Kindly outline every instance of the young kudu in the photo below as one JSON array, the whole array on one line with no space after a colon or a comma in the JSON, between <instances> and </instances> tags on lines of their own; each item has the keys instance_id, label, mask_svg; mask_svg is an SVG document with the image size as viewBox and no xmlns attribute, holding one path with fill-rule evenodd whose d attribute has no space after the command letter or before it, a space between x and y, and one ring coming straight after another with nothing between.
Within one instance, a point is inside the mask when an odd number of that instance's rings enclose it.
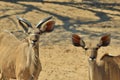
<instances>
[{"instance_id":1,"label":"young kudu","mask_svg":"<svg viewBox=\"0 0 120 80\"><path fill-rule=\"evenodd\" d=\"M34 27L33 28L30 22L29 22L25 19L18 17L17 18L20 24L28 35L29 36L24 39L26 40L19 41L14 35L7 32L4 32L0 34L0 58L0 68L2 76L0 80L9 80L11 78L16 78L18 80L37 80L40 72L42 69L39 57L39 38L42 33L47 32L51 32L54 28L55 21L54 21L52 16L51 16L42 20Z\"/></svg>"},{"instance_id":2,"label":"young kudu","mask_svg":"<svg viewBox=\"0 0 120 80\"><path fill-rule=\"evenodd\" d=\"M89 61L89 80L120 80L120 55L118 56L113 56L106 53L97 61L98 57L98 51L100 47L105 47L109 45L111 40L110 35L111 34L107 34L101 37L100 41L95 47L91 47L90 45L90 47L86 47L86 45L84 41L83 41L81 37L75 34L73 34L72 37L72 41L74 46L81 47L86 51L89 56L88 63Z\"/></svg>"}]
</instances>

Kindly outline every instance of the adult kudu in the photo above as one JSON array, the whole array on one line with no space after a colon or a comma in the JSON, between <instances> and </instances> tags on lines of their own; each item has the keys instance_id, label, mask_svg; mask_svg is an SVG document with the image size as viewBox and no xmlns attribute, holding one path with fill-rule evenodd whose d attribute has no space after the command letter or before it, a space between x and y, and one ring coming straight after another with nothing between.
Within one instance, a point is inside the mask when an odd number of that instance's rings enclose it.
<instances>
[{"instance_id":1,"label":"adult kudu","mask_svg":"<svg viewBox=\"0 0 120 80\"><path fill-rule=\"evenodd\" d=\"M74 46L81 47L86 51L89 56L88 63L89 61L89 80L120 80L120 55L116 56L109 55L108 53L105 53L102 57L98 58L98 51L100 47L105 47L109 45L111 40L110 35L111 34L107 34L103 36L102 36L99 42L96 46L93 47L89 46L91 47L86 47L86 45L82 38L76 34L73 34L72 37L72 41ZM92 43L94 43L93 41Z\"/></svg>"},{"instance_id":2,"label":"adult kudu","mask_svg":"<svg viewBox=\"0 0 120 80\"><path fill-rule=\"evenodd\" d=\"M39 57L39 38L42 33L47 32L51 32L54 28L55 21L54 21L52 16L51 16L41 20L34 28L29 21L20 17L17 17L18 20L20 24L28 35L25 39L21 41L16 38L13 34L8 32L4 32L0 33L0 64L1 78L0 80L9 80L11 78L16 78L18 80L37 80L40 72L42 69Z\"/></svg>"}]
</instances>

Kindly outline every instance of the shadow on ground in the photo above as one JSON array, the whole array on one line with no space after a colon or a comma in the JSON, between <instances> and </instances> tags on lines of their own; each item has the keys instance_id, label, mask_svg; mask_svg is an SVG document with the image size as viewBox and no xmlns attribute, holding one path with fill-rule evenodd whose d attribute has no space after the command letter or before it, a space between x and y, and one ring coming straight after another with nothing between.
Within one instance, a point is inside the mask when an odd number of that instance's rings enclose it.
<instances>
[{"instance_id":1,"label":"shadow on ground","mask_svg":"<svg viewBox=\"0 0 120 80\"><path fill-rule=\"evenodd\" d=\"M87 25L89 28L89 25L94 24L105 22L111 21L111 17L107 15L117 16L120 17L120 14L112 14L105 12L102 11L102 9L107 10L114 11L118 11L119 13L120 9L115 7L120 7L120 4L118 3L79 3L63 2L53 2L45 1L43 5L47 3L57 5L66 6L73 7L78 9L85 10L89 11L95 14L99 19L95 21L88 21L86 22L78 20L80 19L75 19L68 17L58 14L54 13L50 11L39 8L31 4L28 4L20 3L17 1L12 0L14 1L13 2L12 4L15 4L20 5L26 8L23 10L25 11L14 13L11 15L7 14L3 15L0 16L0 20L5 19L3 18L7 18L13 15L19 15L28 13L33 11L34 10L45 13L51 15L52 15L61 21L62 21L63 24L62 25L56 25L56 28L54 29L58 29L60 26L64 27L62 28L69 32L75 33L79 33L87 35L90 35L90 37L93 36L100 36L97 34L102 34L102 32L92 32L84 30L84 32L82 28L82 30L77 30L76 27L81 27L81 25ZM16 20L15 22L12 18L9 18L13 23L17 26ZM119 36L115 36L112 38L119 40L120 40L120 37ZM9 11L12 9L3 9L5 10L0 10L2 12ZM97 10L95 9L101 9L101 11ZM69 28L72 26L73 26L75 27L73 28ZM116 34L120 34L120 33L114 33ZM18 8L14 8L15 10ZM74 26L75 24L78 26ZM73 22L70 21L72 20Z\"/></svg>"}]
</instances>

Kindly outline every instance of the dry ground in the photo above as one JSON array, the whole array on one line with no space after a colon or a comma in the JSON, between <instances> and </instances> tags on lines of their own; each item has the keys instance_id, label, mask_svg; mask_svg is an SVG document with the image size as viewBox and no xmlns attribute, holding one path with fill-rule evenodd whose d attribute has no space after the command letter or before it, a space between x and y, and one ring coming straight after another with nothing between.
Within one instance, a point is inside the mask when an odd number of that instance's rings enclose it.
<instances>
[{"instance_id":1,"label":"dry ground","mask_svg":"<svg viewBox=\"0 0 120 80\"><path fill-rule=\"evenodd\" d=\"M39 80L88 80L88 65L87 60L88 58L82 49L83 48L77 48L73 46L72 47L71 36L74 33L78 34L84 38L86 40L94 44L97 42L104 33L111 33L111 37L112 39L111 44L109 47L105 48L101 48L99 51L99 55L103 54L104 53L110 53L114 55L119 54L120 50L119 45L120 47L120 5L119 3L115 4L114 3L96 4L97 5L90 3L82 3L54 2L39 3L37 2L25 2L9 3L0 1L0 31L2 31L6 29L11 31L22 30L17 21L16 17L17 15L27 19L34 25L35 25L42 19L50 15L54 16L56 23L54 32L43 34L40 39L40 58L42 65L43 69L39 77ZM22 34L18 36L21 38Z\"/></svg>"}]
</instances>

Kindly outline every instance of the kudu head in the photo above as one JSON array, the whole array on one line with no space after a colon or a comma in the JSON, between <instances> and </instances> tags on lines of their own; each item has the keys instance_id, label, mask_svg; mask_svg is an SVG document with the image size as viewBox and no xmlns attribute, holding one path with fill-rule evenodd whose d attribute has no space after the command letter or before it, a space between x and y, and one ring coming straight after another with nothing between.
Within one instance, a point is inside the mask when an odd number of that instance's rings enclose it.
<instances>
[{"instance_id":1,"label":"kudu head","mask_svg":"<svg viewBox=\"0 0 120 80\"><path fill-rule=\"evenodd\" d=\"M42 33L46 32L50 32L54 29L55 21L54 21L52 16L46 18L42 20L34 27L33 27L29 21L20 17L17 16L18 21L21 26L24 30L25 33L29 35L28 36L26 39L30 45L34 46L35 47L36 47L39 41L39 38Z\"/></svg>"},{"instance_id":2,"label":"kudu head","mask_svg":"<svg viewBox=\"0 0 120 80\"><path fill-rule=\"evenodd\" d=\"M93 47L90 46L92 45L86 46L86 45L82 38L79 36L75 34L73 34L72 37L72 41L74 46L81 47L87 52L88 52L87 55L89 55L89 60L93 61L96 60L97 56L98 52L97 54L99 48L102 47L108 46L110 43L110 34L106 34L103 36L101 38L98 44ZM93 41L93 43L94 43L94 42Z\"/></svg>"}]
</instances>

